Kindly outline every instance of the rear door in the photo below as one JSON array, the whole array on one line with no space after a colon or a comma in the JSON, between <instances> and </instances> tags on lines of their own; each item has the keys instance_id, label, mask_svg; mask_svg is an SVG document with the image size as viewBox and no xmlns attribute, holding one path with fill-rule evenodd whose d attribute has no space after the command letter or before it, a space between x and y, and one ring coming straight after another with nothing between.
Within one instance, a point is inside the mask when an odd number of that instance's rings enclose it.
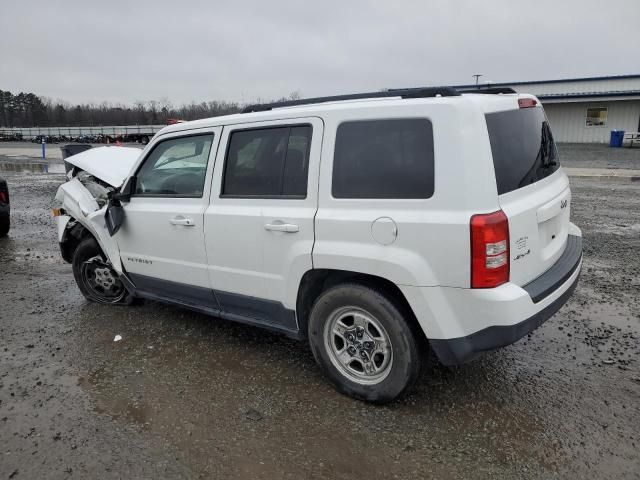
<instances>
[{"instance_id":1,"label":"rear door","mask_svg":"<svg viewBox=\"0 0 640 480\"><path fill-rule=\"evenodd\" d=\"M205 234L210 280L222 310L282 329L295 330L297 326L295 315L295 300L299 283L303 274L312 268L311 256L314 239L314 218L317 207L317 183L323 127L322 121L316 117L277 121L261 122L224 128L215 169L210 204L205 213Z\"/></svg>"},{"instance_id":2,"label":"rear door","mask_svg":"<svg viewBox=\"0 0 640 480\"><path fill-rule=\"evenodd\" d=\"M551 130L542 107L535 106L504 111L487 113L486 118L493 158L500 206L508 217L510 241L510 281L523 286L549 269L563 253L566 245L569 226L571 195L568 178L560 168L557 151Z\"/></svg>"}]
</instances>

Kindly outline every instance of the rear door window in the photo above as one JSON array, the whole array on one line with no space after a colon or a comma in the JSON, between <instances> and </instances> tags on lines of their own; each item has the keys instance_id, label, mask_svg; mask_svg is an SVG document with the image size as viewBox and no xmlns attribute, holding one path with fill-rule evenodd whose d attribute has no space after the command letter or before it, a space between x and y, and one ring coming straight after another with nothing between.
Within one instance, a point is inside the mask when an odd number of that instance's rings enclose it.
<instances>
[{"instance_id":1,"label":"rear door window","mask_svg":"<svg viewBox=\"0 0 640 480\"><path fill-rule=\"evenodd\" d=\"M353 121L340 124L337 130L333 167L332 194L334 198L346 198L425 199L433 196L434 186L434 159L432 123L426 119L388 119L384 120Z\"/></svg>"},{"instance_id":2,"label":"rear door window","mask_svg":"<svg viewBox=\"0 0 640 480\"><path fill-rule=\"evenodd\" d=\"M306 198L308 169L312 129L311 125L300 125L235 131L231 133L226 158L221 196L245 197Z\"/></svg>"},{"instance_id":3,"label":"rear door window","mask_svg":"<svg viewBox=\"0 0 640 480\"><path fill-rule=\"evenodd\" d=\"M541 107L533 107L486 114L486 119L493 158L498 194L504 194L534 183L554 173L559 167L557 150L550 127Z\"/></svg>"}]
</instances>

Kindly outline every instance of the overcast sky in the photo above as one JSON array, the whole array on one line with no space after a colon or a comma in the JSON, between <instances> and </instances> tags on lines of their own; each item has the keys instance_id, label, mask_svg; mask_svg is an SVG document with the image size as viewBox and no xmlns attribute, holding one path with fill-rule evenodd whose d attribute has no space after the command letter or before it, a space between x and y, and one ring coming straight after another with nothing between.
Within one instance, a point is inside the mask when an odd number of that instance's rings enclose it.
<instances>
[{"instance_id":1,"label":"overcast sky","mask_svg":"<svg viewBox=\"0 0 640 480\"><path fill-rule=\"evenodd\" d=\"M635 51L640 43L640 0L566 1L472 0L374 1L327 0L273 1L106 0L100 1L76 0L57 1L3 0L0 9L0 90L25 91L71 102L120 102L167 98L174 104L212 99L243 101L280 97L296 90L305 96L345 93L393 87L473 83L473 73L483 73L482 80L493 82L640 73L640 64Z\"/></svg>"}]
</instances>

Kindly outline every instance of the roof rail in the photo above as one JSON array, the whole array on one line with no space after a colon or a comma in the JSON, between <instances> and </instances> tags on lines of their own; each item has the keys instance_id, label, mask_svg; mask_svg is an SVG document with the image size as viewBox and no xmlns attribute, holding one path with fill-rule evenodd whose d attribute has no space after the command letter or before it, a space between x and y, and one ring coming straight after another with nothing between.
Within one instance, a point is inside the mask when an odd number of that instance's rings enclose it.
<instances>
[{"instance_id":1,"label":"roof rail","mask_svg":"<svg viewBox=\"0 0 640 480\"><path fill-rule=\"evenodd\" d=\"M244 108L241 113L246 113L268 111L277 108L324 103L329 102L349 100L398 97L405 98L424 98L440 96L459 96L460 94L457 90L451 87L429 87L427 88L417 88L399 89L375 92L319 97L305 99L250 105Z\"/></svg>"},{"instance_id":2,"label":"roof rail","mask_svg":"<svg viewBox=\"0 0 640 480\"><path fill-rule=\"evenodd\" d=\"M483 88L480 86L476 88L468 88L462 89L458 88L457 90L461 93L469 93L490 94L510 94L517 93L513 88L507 87L487 87Z\"/></svg>"}]
</instances>

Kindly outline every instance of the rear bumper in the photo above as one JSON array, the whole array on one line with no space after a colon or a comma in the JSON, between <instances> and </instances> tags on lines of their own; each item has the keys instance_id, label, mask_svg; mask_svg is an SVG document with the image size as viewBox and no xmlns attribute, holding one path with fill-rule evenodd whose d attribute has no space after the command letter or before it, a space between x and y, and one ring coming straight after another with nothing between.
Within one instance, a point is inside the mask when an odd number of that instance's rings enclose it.
<instances>
[{"instance_id":1,"label":"rear bumper","mask_svg":"<svg viewBox=\"0 0 640 480\"><path fill-rule=\"evenodd\" d=\"M567 301L577 286L579 276L576 276L569 287L556 299L544 308L530 317L518 323L511 325L490 326L468 336L451 339L436 339L430 340L431 346L443 365L455 365L469 362L483 352L506 346L512 344L537 328L556 313Z\"/></svg>"},{"instance_id":2,"label":"rear bumper","mask_svg":"<svg viewBox=\"0 0 640 480\"><path fill-rule=\"evenodd\" d=\"M508 283L493 289L460 289L439 287L412 289L403 289L439 360L446 365L455 365L471 361L483 352L512 344L538 327L557 312L567 301L576 287L582 263L582 239L576 226L576 235L570 235L563 255L547 272L523 287Z\"/></svg>"},{"instance_id":3,"label":"rear bumper","mask_svg":"<svg viewBox=\"0 0 640 480\"><path fill-rule=\"evenodd\" d=\"M541 276L527 284L523 288L530 296L534 303L538 303L560 287L574 272L579 267L582 256L582 237L575 235L568 235L565 250L562 255L550 269Z\"/></svg>"}]
</instances>

